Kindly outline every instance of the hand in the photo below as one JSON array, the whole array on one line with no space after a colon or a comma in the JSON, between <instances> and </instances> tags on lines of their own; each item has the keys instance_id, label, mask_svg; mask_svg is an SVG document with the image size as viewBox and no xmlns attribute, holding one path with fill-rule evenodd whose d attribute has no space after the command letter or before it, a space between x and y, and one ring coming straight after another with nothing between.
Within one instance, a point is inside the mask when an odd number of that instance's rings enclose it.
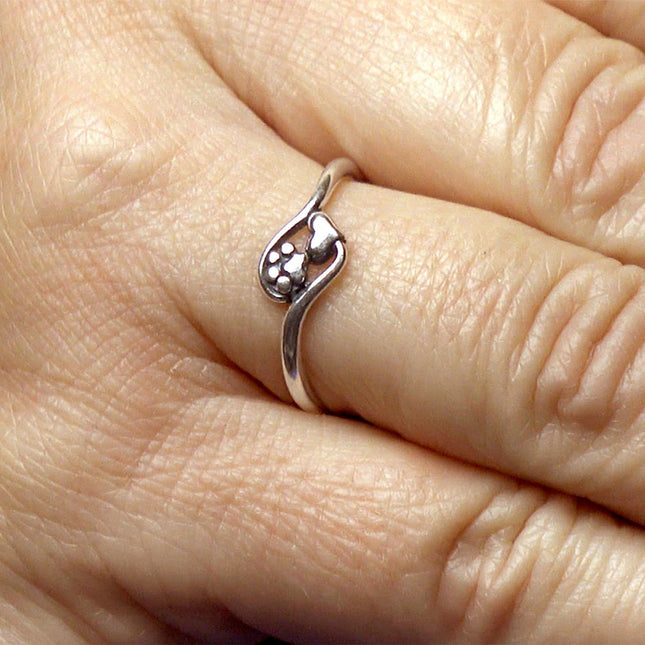
<instances>
[{"instance_id":1,"label":"hand","mask_svg":"<svg viewBox=\"0 0 645 645\"><path fill-rule=\"evenodd\" d=\"M303 643L639 643L645 630L645 69L645 3L559 2L568 13L539 2L372 0L220 0L5 0L0 9L0 215L0 450L0 626L10 643L254 643L268 634ZM368 182L342 184L328 209L348 239L349 266L310 313L303 348L309 377L330 414L310 416L290 406L279 366L280 328L285 308L268 301L257 284L256 265L264 244L308 199L323 163L342 153L356 160Z\"/></svg>"}]
</instances>

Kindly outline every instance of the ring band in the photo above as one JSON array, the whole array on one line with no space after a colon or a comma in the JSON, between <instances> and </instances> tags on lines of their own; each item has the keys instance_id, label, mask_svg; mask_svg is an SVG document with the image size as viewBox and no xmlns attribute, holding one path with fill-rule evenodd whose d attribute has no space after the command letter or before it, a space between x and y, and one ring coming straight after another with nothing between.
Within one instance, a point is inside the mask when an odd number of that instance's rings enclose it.
<instances>
[{"instance_id":1,"label":"ring band","mask_svg":"<svg viewBox=\"0 0 645 645\"><path fill-rule=\"evenodd\" d=\"M288 390L295 403L303 410L313 412L322 412L322 406L312 389L304 372L301 351L301 332L309 308L343 268L346 260L345 238L327 214L321 210L339 183L347 177L359 178L360 172L352 160L341 158L333 161L325 167L313 195L299 213L276 233L264 249L258 267L259 280L264 291L271 300L290 304L282 324L282 339L281 344L283 373ZM307 226L306 239L300 243L303 249L298 251L296 237Z\"/></svg>"}]
</instances>

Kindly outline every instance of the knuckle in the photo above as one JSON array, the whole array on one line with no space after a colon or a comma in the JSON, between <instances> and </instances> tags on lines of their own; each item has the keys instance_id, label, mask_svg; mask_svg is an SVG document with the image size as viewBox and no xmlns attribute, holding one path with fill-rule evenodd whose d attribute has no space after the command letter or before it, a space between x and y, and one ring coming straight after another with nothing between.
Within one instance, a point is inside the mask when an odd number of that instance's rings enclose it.
<instances>
[{"instance_id":1,"label":"knuckle","mask_svg":"<svg viewBox=\"0 0 645 645\"><path fill-rule=\"evenodd\" d=\"M4 192L11 199L9 211L29 224L46 225L85 219L88 213L108 212L133 199L135 186L142 187L165 163L175 150L163 137L168 125L160 115L160 109L151 97L153 90L142 90L132 66L132 55L134 51L142 62L158 62L159 50L171 38L166 25L148 24L152 19L137 1L130 6L120 1L102 9L70 0L52 0L33 7L8 21L21 36L11 36L2 48L9 64L0 78L4 95L0 103L0 130L2 137L0 182L7 184Z\"/></svg>"},{"instance_id":2,"label":"knuckle","mask_svg":"<svg viewBox=\"0 0 645 645\"><path fill-rule=\"evenodd\" d=\"M467 634L474 642L491 643L507 642L531 621L537 625L550 600L557 589L559 580L568 565L567 545L577 512L574 502L562 496L552 495L538 489L517 487L499 490L475 517L470 519L453 540L446 556L437 599L437 607L456 640ZM538 571L550 575L534 575Z\"/></svg>"},{"instance_id":3,"label":"knuckle","mask_svg":"<svg viewBox=\"0 0 645 645\"><path fill-rule=\"evenodd\" d=\"M545 177L534 185L547 189L532 194L532 209L549 217L548 212L559 214L549 222L558 232L583 244L595 239L606 252L621 258L630 252L624 238L642 229L645 217L642 188L645 171L645 148L640 137L645 117L645 67L642 54L627 44L575 31L568 39L544 72L543 82L531 105L537 117L534 121L543 134L534 133L545 145ZM628 214L622 199L629 194L633 195ZM575 221L577 227L571 228L571 220ZM552 110L556 102L560 109Z\"/></svg>"},{"instance_id":4,"label":"knuckle","mask_svg":"<svg viewBox=\"0 0 645 645\"><path fill-rule=\"evenodd\" d=\"M106 197L111 193L116 199L102 202L103 209L109 209L127 198L127 191L151 175L153 171L153 160L146 149L146 138L137 132L137 123L115 106L97 106L83 99L78 103L63 108L57 116L57 121L50 123L44 135L45 141L43 148L47 153L49 161L48 201L54 196L56 203L78 206L97 196Z\"/></svg>"},{"instance_id":5,"label":"knuckle","mask_svg":"<svg viewBox=\"0 0 645 645\"><path fill-rule=\"evenodd\" d=\"M611 261L601 260L578 266L559 279L542 302L527 337L525 347L537 348L533 357L539 366L532 394L536 426L546 428L553 424L594 429L602 429L612 422L626 423L635 418L641 410L645 388L643 377L625 378L641 351L645 332L645 282L640 268L616 265Z\"/></svg>"},{"instance_id":6,"label":"knuckle","mask_svg":"<svg viewBox=\"0 0 645 645\"><path fill-rule=\"evenodd\" d=\"M58 83L46 93L41 89L38 109L28 108L28 126L18 136L21 140L22 155L12 155L13 175L18 177L31 207L21 212L30 224L47 226L69 220L72 214L77 221L83 219L91 212L112 210L130 199L133 188L141 184L154 173L156 160L148 145L150 134L143 116L124 103L98 96L77 86L70 79Z\"/></svg>"}]
</instances>

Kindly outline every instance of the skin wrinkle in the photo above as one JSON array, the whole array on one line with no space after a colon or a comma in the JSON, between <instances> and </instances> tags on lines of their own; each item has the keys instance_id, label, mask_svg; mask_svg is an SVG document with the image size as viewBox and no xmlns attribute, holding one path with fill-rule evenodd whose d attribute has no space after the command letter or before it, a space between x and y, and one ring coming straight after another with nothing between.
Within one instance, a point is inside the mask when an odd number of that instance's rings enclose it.
<instances>
[{"instance_id":1,"label":"skin wrinkle","mask_svg":"<svg viewBox=\"0 0 645 645\"><path fill-rule=\"evenodd\" d=\"M595 85L611 65L615 63L618 56L604 56L588 60L585 68L586 74L580 76L572 89L571 84L564 90L561 79L566 77L565 72L576 64L578 58L584 59L580 50L584 48L591 51L597 46L598 38L588 34L586 30L576 30L567 36L554 58L547 63L542 82L535 94L534 103L539 106L544 93L550 96L549 90L562 88L568 108L566 111L553 111L558 119L558 125L552 137L555 147L548 157L551 161L546 165L549 171L547 176L563 181L568 179L566 166L562 161L562 151L568 142L567 132L579 123L575 119L576 109L579 104L585 102L587 93L595 89ZM572 165L571 170L577 172L578 167ZM559 163L564 166L560 172Z\"/></svg>"},{"instance_id":2,"label":"skin wrinkle","mask_svg":"<svg viewBox=\"0 0 645 645\"><path fill-rule=\"evenodd\" d=\"M534 330L538 320L547 315L546 311L552 299L552 295L567 279L569 275L580 267L576 266L564 268L565 259L563 255L557 270L551 271L547 266L547 274L548 278L546 282L548 290L535 300L535 305L528 313L529 326L526 333L520 337L521 341L517 350L513 352L512 356L518 356L515 360L511 359L510 366L511 382L516 382L521 376L520 369L523 369L527 358L527 354L531 353L531 342L535 334ZM543 353L543 357L538 366L538 375L542 372L548 357L553 352L553 347L559 338L561 331L566 325L573 314L573 309L570 314L560 327L559 331L554 334L551 342L543 345L542 349L547 351ZM533 387L530 399L531 410L535 407L536 397L536 387ZM538 377L531 380L537 387ZM560 276L556 280L555 276Z\"/></svg>"},{"instance_id":3,"label":"skin wrinkle","mask_svg":"<svg viewBox=\"0 0 645 645\"><path fill-rule=\"evenodd\" d=\"M544 532L544 522L550 523L551 519L546 517L536 525L539 546L538 555L529 573L528 581L522 592L521 603L532 604L535 611L535 598L528 599L531 581L539 579L538 568L546 560L546 575L548 590L538 598L537 613L548 617L548 606L553 603L560 587L566 580L571 570L578 570L581 578L586 574L586 569L576 561L571 553L581 549L585 533L578 530L590 518L595 518L596 509L590 507L586 501L576 498L568 499L558 495L552 502L557 508L558 531L553 537ZM545 619L544 624L548 635L549 621ZM565 592L566 603L571 596ZM550 636L545 636L543 640L547 643ZM548 540L546 547L542 549L543 543ZM583 635L581 642L585 643ZM535 624L528 627L535 628Z\"/></svg>"},{"instance_id":4,"label":"skin wrinkle","mask_svg":"<svg viewBox=\"0 0 645 645\"><path fill-rule=\"evenodd\" d=\"M609 121L598 126L600 133L598 137L599 144L590 159L590 166L585 173L586 181L575 191L579 193L579 202L584 203L594 203L594 208L600 212L597 225L611 226L610 220L616 217L616 205L620 198L619 190L608 191L608 187L612 185L622 188L622 194L628 194L637 188L642 177L645 160L636 156L633 160L625 158L620 164L615 164L610 156L608 165L607 158L612 153L609 149L617 147L611 143L619 138L621 133L628 126L632 116L643 102L639 99L632 99L624 110L614 105L610 113L618 112L615 122ZM620 231L613 230L614 237L621 238ZM645 66L641 65L636 69L640 72L645 71ZM623 176L622 180L616 176L617 172ZM598 83L603 76L602 72L598 77ZM592 93L591 85L587 92ZM599 211L599 205L602 205L602 211Z\"/></svg>"},{"instance_id":5,"label":"skin wrinkle","mask_svg":"<svg viewBox=\"0 0 645 645\"><path fill-rule=\"evenodd\" d=\"M547 595L541 594L537 599L531 593L530 602L538 604L538 613L549 618L548 608L554 601L559 589L565 582L570 569L573 565L574 558L569 554L579 546L575 542L571 544L577 528L579 505L574 500L574 505L571 511L567 512L566 507L560 519L564 520L559 527L559 532L553 536L549 536L554 542L550 550L541 551L543 557L530 569L529 580L538 578L537 563L546 560L544 576L550 589ZM550 637L548 620L544 620L545 626L542 630L546 632L543 642L547 642ZM529 585L523 589L523 597L529 602ZM566 602L569 602L571 595L565 592ZM537 625L529 625L527 631L532 631Z\"/></svg>"},{"instance_id":6,"label":"skin wrinkle","mask_svg":"<svg viewBox=\"0 0 645 645\"><path fill-rule=\"evenodd\" d=\"M640 48L645 50L645 40L643 36L645 24L645 19L643 15L643 4L641 0L633 0L629 2L615 2L607 0L548 0L554 5L587 22L603 33L611 37L625 40Z\"/></svg>"},{"instance_id":7,"label":"skin wrinkle","mask_svg":"<svg viewBox=\"0 0 645 645\"><path fill-rule=\"evenodd\" d=\"M592 417L601 414L599 409L594 408L604 402L609 419L621 418L625 409L629 404L629 400L622 400L618 389L626 371L645 343L645 331L638 315L643 309L642 303L644 292L643 285L639 285L628 298L621 309L614 314L614 321L605 334L596 344L583 371L579 388L570 402L574 416L578 401L583 408L593 400ZM635 385L632 389L632 395L643 392L643 387ZM599 392L598 384L600 380L608 384ZM638 413L643 412L642 403L636 411ZM611 425L609 420L606 425Z\"/></svg>"},{"instance_id":8,"label":"skin wrinkle","mask_svg":"<svg viewBox=\"0 0 645 645\"><path fill-rule=\"evenodd\" d=\"M644 343L635 354L632 361L625 366L620 380L617 387L617 392L625 395L629 400L635 397L629 395L630 389L634 387L633 383L637 381L641 373L639 366L642 362L645 351L645 343ZM625 415L624 419L627 425L631 427L635 426L637 420L641 415L635 407L632 415Z\"/></svg>"},{"instance_id":9,"label":"skin wrinkle","mask_svg":"<svg viewBox=\"0 0 645 645\"><path fill-rule=\"evenodd\" d=\"M454 540L444 570L441 587L447 595L445 587L450 584L450 579L469 571L471 567L459 565L460 551L472 552L473 563L477 565L468 586L472 587L463 602L463 611L459 609L459 619L451 620L453 637L459 642L459 634L467 634L476 638L476 642L488 643L507 642L496 636L512 629L512 624L517 608L522 606L526 594L538 584L533 579L534 560L541 556L538 548L525 549L522 544L536 539L530 535L539 535L532 526L538 523L536 519L548 509L560 503L557 497L538 490L516 489L508 487L496 492L477 516L470 519ZM533 503L527 506L521 503L507 503L509 494L514 501L534 496ZM512 518L508 524L500 518L507 515ZM530 566L521 566L517 560L530 562ZM449 566L452 559L457 561L454 567ZM443 604L440 596L437 602Z\"/></svg>"},{"instance_id":10,"label":"skin wrinkle","mask_svg":"<svg viewBox=\"0 0 645 645\"><path fill-rule=\"evenodd\" d=\"M547 288L535 301L537 307L532 308L536 315L530 318L531 324L527 332L523 337L525 339L517 366L517 371L521 366L525 373L530 363L537 359L531 359L531 339L535 339L536 334L542 335L540 328L545 322L552 323L551 311L555 307L559 312L567 301L578 304L571 307L568 314L563 318L561 323L549 332L550 340L540 340L535 347L539 350L541 355L527 382L532 385L529 403L532 410L537 410L536 418L540 426L543 422L538 419L548 419L550 415L540 415L540 407L538 403L540 391L540 383L546 370L553 359L555 349L564 332L570 328L571 320L587 301L579 296L579 276L591 275L603 265L607 260L592 260L589 264L561 266L552 279L545 283ZM576 296L569 301L568 295ZM584 280L584 284L589 285L589 280Z\"/></svg>"},{"instance_id":11,"label":"skin wrinkle","mask_svg":"<svg viewBox=\"0 0 645 645\"><path fill-rule=\"evenodd\" d=\"M580 554L580 560L586 567L589 573L584 583L578 584L574 587L577 592L578 597L583 601L579 603L581 610L581 617L584 622L584 608L589 601L597 603L599 599L603 599L601 582L605 573L610 569L607 565L609 553L599 549L597 544L587 545L587 547L584 552Z\"/></svg>"},{"instance_id":12,"label":"skin wrinkle","mask_svg":"<svg viewBox=\"0 0 645 645\"><path fill-rule=\"evenodd\" d=\"M15 549L14 553L17 558L16 567L20 567L21 571L16 570L16 576L21 586L30 584L30 600L36 600L38 606L47 610L47 614L52 617L57 616L69 629L69 633L79 632L79 620L81 634L85 641L90 639L95 640L101 637L92 626L89 618L82 614L77 614L68 602L69 598L65 598L65 594L58 594L50 581L44 581L36 566L51 564L54 549L60 549L61 545L53 541L49 546L48 551L42 550L36 557L40 560L39 564L32 564L27 558L24 550ZM36 530L45 535L43 528L44 522L37 521ZM20 512L16 511L13 515L14 519ZM35 554L30 554L33 561ZM49 560L43 563L42 558Z\"/></svg>"},{"instance_id":13,"label":"skin wrinkle","mask_svg":"<svg viewBox=\"0 0 645 645\"><path fill-rule=\"evenodd\" d=\"M576 414L574 410L570 410L573 414L567 416L565 406L570 407L586 377L592 356L616 321L626 303L634 297L635 291L632 287L618 299L610 290L614 285L620 295L622 291L620 276L632 273L629 268L620 267L614 274L618 279L609 281L606 294L590 295L584 300L581 308L573 315L555 343L552 352L537 379L538 389L536 398L538 414L543 405L550 406L554 416L562 422L569 421L575 423L597 422L601 424L609 420L605 417L604 401L597 402L600 408L590 410L588 414ZM596 307L594 303L600 297L606 297L607 301L600 301ZM596 381L599 377L605 384L605 374L595 376ZM584 315L588 311L589 319Z\"/></svg>"},{"instance_id":14,"label":"skin wrinkle","mask_svg":"<svg viewBox=\"0 0 645 645\"><path fill-rule=\"evenodd\" d=\"M609 181L600 159L607 146L607 141L618 133L627 123L624 116L619 124L613 123L605 117L603 121L608 122L608 129L603 122L602 131L598 136L599 144L593 156L588 156L586 162L580 159L580 155L572 156L573 152L566 159L560 152L554 168L554 175L564 177L566 181L571 183L574 194L574 203L580 204L570 211L576 216L576 220L589 219L593 222L594 228L601 226L605 234L589 233L597 239L602 238L604 244L610 244L617 249L622 245L620 232L609 234L612 230L610 222L620 215L614 207L617 199L615 195L616 191L610 188L614 181ZM561 150L580 136L581 143L588 140L589 135L584 133L593 128L580 128L581 117L576 115L583 107L575 107L562 139ZM583 101L590 102L584 97L588 94L593 96L597 91L596 87L609 67L605 67L582 93L579 100L581 106ZM586 189L577 187L578 182L588 185L601 181L600 194L606 197L598 197L598 190L594 196L585 197ZM575 171L580 173L581 161L583 166L588 166L579 179L573 177L566 179L568 173ZM639 185L638 174L632 173L633 178L629 184L632 189L637 189ZM613 252L619 259L623 259L619 253ZM636 161L632 163L643 165L642 162ZM607 109L604 114L612 114ZM622 164L626 171L627 164ZM611 174L616 174L612 169Z\"/></svg>"},{"instance_id":15,"label":"skin wrinkle","mask_svg":"<svg viewBox=\"0 0 645 645\"><path fill-rule=\"evenodd\" d=\"M645 70L645 66L642 61L638 63L622 64L616 64L609 66L594 79L599 88L590 85L586 91L590 94L599 93L599 106L594 105L593 97L589 102L594 113L594 120L597 126L596 130L600 133L597 146L590 155L593 162L591 167L586 168L588 180L582 191L588 188L594 176L594 170L599 164L601 154L612 134L618 130L637 110L643 104L643 97L636 93L632 93L626 97L627 104L618 101L622 94L620 90L621 86L627 85L628 80L634 75L642 77ZM604 80L609 74L618 76L618 83L610 85L607 92L610 96L603 96L601 79ZM603 105L610 105L612 109L603 111ZM618 107L614 104L618 102ZM606 125L603 121L607 121Z\"/></svg>"},{"instance_id":16,"label":"skin wrinkle","mask_svg":"<svg viewBox=\"0 0 645 645\"><path fill-rule=\"evenodd\" d=\"M444 595L452 595L443 590L451 583L451 565L456 556L457 552L460 548L469 529L477 525L478 520L483 516L502 492L496 490L491 493L482 506L478 507L472 515L466 519L451 538L445 552L445 563L441 569L441 573L437 587L437 594L434 600L434 605L441 608L443 604L442 599ZM446 627L454 633L465 623L465 618L473 596L475 592L474 586L467 599L463 610L457 618L449 617ZM451 598L444 612L454 613L454 599ZM467 567L460 566L455 568L457 576L467 571Z\"/></svg>"},{"instance_id":17,"label":"skin wrinkle","mask_svg":"<svg viewBox=\"0 0 645 645\"><path fill-rule=\"evenodd\" d=\"M491 610L483 625L475 619L475 624L479 623L477 631L482 633L484 642L494 643L500 640L497 635L509 629L517 613L517 608L521 606L525 594L531 583L531 576L535 561L540 555L536 548L525 553L521 543L533 520L551 501L551 496L539 491L533 506L525 509L524 517L516 527L511 525L512 533L502 539L500 544L495 533L487 541L494 541L493 547L499 549L499 559L491 556L489 567L483 565L463 619L463 624L467 625L470 615L477 612L481 604L485 606L492 603L486 597L492 591L493 605L497 604L499 610ZM514 561L518 557L522 563L529 562L523 566ZM498 597L494 592L495 588L501 592ZM471 632L467 626L463 631ZM520 579L514 580L518 573ZM478 597L484 595L483 601ZM509 527L504 528L505 534ZM484 592L479 591L483 587Z\"/></svg>"},{"instance_id":18,"label":"skin wrinkle","mask_svg":"<svg viewBox=\"0 0 645 645\"><path fill-rule=\"evenodd\" d=\"M526 273L522 290L533 291L540 289L540 295L534 299L534 306L521 307L517 300L512 300L509 315L504 321L504 329L514 322L519 321L518 327L522 330L514 341L510 340L510 348L508 361L507 378L503 386L507 389L515 387L522 378L522 373L525 368L525 362L530 354L534 331L537 322L548 302L552 291L565 279L569 271L565 271L565 259L563 255L558 266L552 268L547 262L542 267L543 275L547 276L545 283L547 290L541 290L540 274L533 271ZM535 405L535 388L533 388L528 398L532 410ZM541 371L541 366L536 365L537 373ZM549 353L549 347L544 345L543 349ZM506 334L511 335L509 329Z\"/></svg>"},{"instance_id":19,"label":"skin wrinkle","mask_svg":"<svg viewBox=\"0 0 645 645\"><path fill-rule=\"evenodd\" d=\"M634 458L641 453L635 441L638 436L638 432L631 422L615 422L621 413L615 411L610 419L595 433L586 438L577 432L573 432L568 440L569 448L565 449L565 444L556 440L568 425L575 429L577 424L563 424L562 415L558 415L555 422L548 422L538 434L541 438L540 445L545 446L544 441L555 434L556 443L562 456L560 465L550 464L554 472L563 471L570 473L567 477L568 484L577 488L582 494L593 498L597 495L604 495L609 491L620 490L620 484L615 479L614 466L617 473L625 471L629 472L630 468L619 466L617 450L626 456L630 455ZM589 486L582 487L581 481L590 470L595 468L594 464L608 464L599 469L600 473L589 481ZM584 423L587 416L595 426L597 415L590 413L583 417L573 410L569 416ZM590 398L590 403L594 408L599 405L598 414L604 414L604 405ZM606 448L612 446L618 436L623 439L608 452ZM538 454L549 454L549 451L536 448L534 452ZM617 319L618 314L612 314L612 321ZM573 479L568 478L577 472L579 474ZM639 482L639 477L631 480ZM629 480L627 475L622 482ZM620 372L624 373L625 365Z\"/></svg>"}]
</instances>

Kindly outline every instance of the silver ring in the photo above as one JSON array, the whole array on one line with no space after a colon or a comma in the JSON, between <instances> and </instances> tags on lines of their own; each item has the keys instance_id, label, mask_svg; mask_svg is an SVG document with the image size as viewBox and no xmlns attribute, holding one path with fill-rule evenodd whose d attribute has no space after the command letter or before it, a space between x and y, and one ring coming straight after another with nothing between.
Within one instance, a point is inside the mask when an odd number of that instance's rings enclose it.
<instances>
[{"instance_id":1,"label":"silver ring","mask_svg":"<svg viewBox=\"0 0 645 645\"><path fill-rule=\"evenodd\" d=\"M264 249L258 267L259 280L264 291L272 301L291 304L283 320L281 349L283 373L288 390L295 403L304 411L321 412L322 406L312 389L304 372L301 354L301 332L307 314L312 304L341 271L346 261L345 237L322 209L339 183L346 177L359 178L360 174L356 165L349 159L341 158L333 161L325 167L313 195L299 213L276 233ZM300 234L306 226L305 235Z\"/></svg>"}]
</instances>

